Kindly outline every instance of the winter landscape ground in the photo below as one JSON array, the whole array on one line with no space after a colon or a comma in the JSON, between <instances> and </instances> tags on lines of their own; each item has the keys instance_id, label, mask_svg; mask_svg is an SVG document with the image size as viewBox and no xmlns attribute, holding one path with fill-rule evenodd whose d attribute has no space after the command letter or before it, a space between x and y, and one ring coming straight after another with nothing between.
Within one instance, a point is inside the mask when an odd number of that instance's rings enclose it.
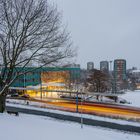
<instances>
[{"instance_id":1,"label":"winter landscape ground","mask_svg":"<svg viewBox=\"0 0 140 140\"><path fill-rule=\"evenodd\" d=\"M127 93L121 96L120 97L128 101L129 102L131 103L128 105L136 107L140 107L140 90L135 90L137 91L131 91L125 92Z\"/></svg>"},{"instance_id":2,"label":"winter landscape ground","mask_svg":"<svg viewBox=\"0 0 140 140\"><path fill-rule=\"evenodd\" d=\"M85 125L83 129L80 128L80 124L62 121L60 121L50 118L40 116L28 115L22 114L18 117L11 115L7 115L6 113L4 114L0 114L0 139L3 140L77 140L93 140L91 139L100 140L138 140L140 139L140 135L132 133L126 133L109 129L106 129L98 127L94 127L86 126Z\"/></svg>"},{"instance_id":3,"label":"winter landscape ground","mask_svg":"<svg viewBox=\"0 0 140 140\"><path fill-rule=\"evenodd\" d=\"M55 140L83 140L88 139L88 140L92 139L101 140L138 140L140 139L140 135L135 133L128 133L116 130L113 130L105 128L90 126L86 126L85 124L82 130L80 124L66 121L62 121L51 118L40 116L20 114L19 117L13 116L15 115L10 115L6 113L3 114L0 114L0 139L5 140L44 140L48 139ZM134 92L128 92L124 95L120 96L130 102L131 104L128 105L140 107L139 98L140 100L140 91L136 91ZM119 120L116 122L123 124L121 123L136 125L134 126L139 126L140 124L133 123L125 121L120 121ZM8 105L15 106L24 107L24 105L14 104L13 105L9 103L8 104ZM111 121L116 121L110 119L104 118L104 120ZM26 106L25 108L30 108L35 109L35 107ZM94 117L94 119L101 119L102 121L101 117ZM61 112L57 111L55 111L59 113ZM39 109L42 110L46 110L44 109ZM69 114L68 112L65 114Z\"/></svg>"}]
</instances>

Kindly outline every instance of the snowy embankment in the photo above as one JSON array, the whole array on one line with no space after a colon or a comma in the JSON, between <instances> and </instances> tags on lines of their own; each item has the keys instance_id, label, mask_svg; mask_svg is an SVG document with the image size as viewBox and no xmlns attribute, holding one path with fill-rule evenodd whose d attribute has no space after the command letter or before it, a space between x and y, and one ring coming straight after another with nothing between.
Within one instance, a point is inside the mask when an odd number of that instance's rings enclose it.
<instances>
[{"instance_id":1,"label":"snowy embankment","mask_svg":"<svg viewBox=\"0 0 140 140\"><path fill-rule=\"evenodd\" d=\"M101 121L109 122L114 123L125 125L129 125L136 126L140 127L140 123L138 122L134 122L123 120L118 119L114 119L103 117L96 116L92 115L77 113L75 113L63 111L51 109L47 109L46 107L51 107L50 105L43 103L38 103L30 101L29 105L26 105L26 102L22 100L14 100L8 99L8 101L7 106L11 106L21 108L30 109L40 111L49 112L59 114L67 115L72 116L81 117L85 118L90 119Z\"/></svg>"},{"instance_id":2,"label":"snowy embankment","mask_svg":"<svg viewBox=\"0 0 140 140\"><path fill-rule=\"evenodd\" d=\"M115 101L106 97L102 97L102 102L101 99L99 101L95 98L97 97L90 98L89 101L99 102L108 103L110 103L120 105L125 105L129 106L138 107L140 108L140 90L137 90L133 91L128 91L124 93L126 94L122 94L117 97L119 97L118 102L113 102ZM121 100L123 102L124 100L124 104L122 103L120 103Z\"/></svg>"},{"instance_id":3,"label":"snowy embankment","mask_svg":"<svg viewBox=\"0 0 140 140\"><path fill-rule=\"evenodd\" d=\"M122 98L128 101L128 102L130 102L130 104L128 104L128 106L140 107L140 90L136 90L136 91L129 91L124 94L119 96L120 98ZM126 105L127 105L127 104Z\"/></svg>"},{"instance_id":4,"label":"snowy embankment","mask_svg":"<svg viewBox=\"0 0 140 140\"><path fill-rule=\"evenodd\" d=\"M0 114L0 139L3 140L52 140L93 140L91 139L100 140L138 140L140 139L140 135L130 133L126 133L109 129L105 129L98 127L93 127L85 126L81 129L79 124L62 121L61 122L57 120L51 118L39 116L20 114L19 118L13 115L9 115L5 113L6 114Z\"/></svg>"}]
</instances>

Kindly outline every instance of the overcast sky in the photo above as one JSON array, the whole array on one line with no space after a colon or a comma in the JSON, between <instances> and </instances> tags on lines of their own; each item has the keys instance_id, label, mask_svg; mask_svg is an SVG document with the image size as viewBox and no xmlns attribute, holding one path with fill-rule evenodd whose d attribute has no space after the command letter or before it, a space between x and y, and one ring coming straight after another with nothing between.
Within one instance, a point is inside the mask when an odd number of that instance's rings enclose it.
<instances>
[{"instance_id":1,"label":"overcast sky","mask_svg":"<svg viewBox=\"0 0 140 140\"><path fill-rule=\"evenodd\" d=\"M80 63L82 67L86 67L86 63L89 61L93 61L95 63L95 67L99 67L99 62L103 60L109 60L107 61L113 60L118 58L127 59L127 68L134 66L140 68L140 0L53 0L58 4L58 9L63 12L63 23L68 24L68 29L71 33L72 39L75 46L78 46L78 52L77 63Z\"/></svg>"}]
</instances>

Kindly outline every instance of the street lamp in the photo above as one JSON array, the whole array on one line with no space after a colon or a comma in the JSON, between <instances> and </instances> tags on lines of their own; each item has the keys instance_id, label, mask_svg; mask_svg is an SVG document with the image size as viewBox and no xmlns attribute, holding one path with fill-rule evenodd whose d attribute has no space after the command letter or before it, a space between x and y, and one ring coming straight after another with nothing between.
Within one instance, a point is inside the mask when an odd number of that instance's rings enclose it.
<instances>
[{"instance_id":1,"label":"street lamp","mask_svg":"<svg viewBox=\"0 0 140 140\"><path fill-rule=\"evenodd\" d=\"M82 115L83 111L82 108L83 96L82 89L81 92L81 128L83 128L83 113Z\"/></svg>"},{"instance_id":2,"label":"street lamp","mask_svg":"<svg viewBox=\"0 0 140 140\"><path fill-rule=\"evenodd\" d=\"M40 73L40 90L41 96L40 96L42 100L42 83L41 74L41 70Z\"/></svg>"},{"instance_id":3,"label":"street lamp","mask_svg":"<svg viewBox=\"0 0 140 140\"><path fill-rule=\"evenodd\" d=\"M77 89L76 96L76 112L78 113L79 112L78 109L78 91Z\"/></svg>"},{"instance_id":4,"label":"street lamp","mask_svg":"<svg viewBox=\"0 0 140 140\"><path fill-rule=\"evenodd\" d=\"M24 67L24 69L24 76L23 74L24 82L23 84L24 90L23 89L24 93L25 94L26 80L25 69Z\"/></svg>"},{"instance_id":5,"label":"street lamp","mask_svg":"<svg viewBox=\"0 0 140 140\"><path fill-rule=\"evenodd\" d=\"M109 61L110 65L110 73L112 70L112 62L114 61Z\"/></svg>"},{"instance_id":6,"label":"street lamp","mask_svg":"<svg viewBox=\"0 0 140 140\"><path fill-rule=\"evenodd\" d=\"M113 72L112 67L112 62L114 61L109 61L110 65L110 74L111 86L111 91L113 94L113 81L112 70Z\"/></svg>"}]
</instances>

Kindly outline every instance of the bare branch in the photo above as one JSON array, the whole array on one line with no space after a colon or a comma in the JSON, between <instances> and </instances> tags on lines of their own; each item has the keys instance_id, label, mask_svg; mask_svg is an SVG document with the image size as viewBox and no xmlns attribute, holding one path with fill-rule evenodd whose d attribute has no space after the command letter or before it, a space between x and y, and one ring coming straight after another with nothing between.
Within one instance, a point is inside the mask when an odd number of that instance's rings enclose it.
<instances>
[{"instance_id":1,"label":"bare branch","mask_svg":"<svg viewBox=\"0 0 140 140\"><path fill-rule=\"evenodd\" d=\"M46 0L0 0L0 55L3 65L3 69L0 78L0 82L5 83L4 85L9 86L22 74L30 72L31 71L27 71L23 72L24 68L32 61L34 64L39 63L40 67L36 67L31 70L33 71L44 66L56 63L62 62L63 59L73 57L73 51L71 47L72 45L69 34L63 26L61 22L61 14L57 11L57 7L52 5ZM18 72L16 68L20 66L22 68ZM13 77L15 71L18 73ZM4 86L0 89L8 88ZM3 91L5 90L0 90Z\"/></svg>"}]
</instances>

